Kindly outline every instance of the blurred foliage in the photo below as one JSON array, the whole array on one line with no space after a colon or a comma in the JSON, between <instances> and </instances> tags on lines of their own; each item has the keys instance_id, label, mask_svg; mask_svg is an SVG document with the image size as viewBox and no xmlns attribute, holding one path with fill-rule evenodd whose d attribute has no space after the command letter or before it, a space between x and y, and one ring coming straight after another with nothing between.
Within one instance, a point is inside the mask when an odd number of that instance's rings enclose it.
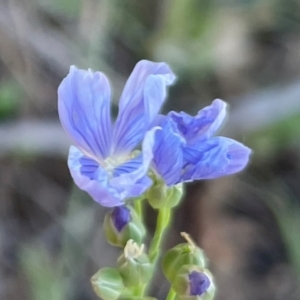
<instances>
[{"instance_id":1,"label":"blurred foliage","mask_svg":"<svg viewBox=\"0 0 300 300\"><path fill-rule=\"evenodd\" d=\"M298 148L300 143L300 137L299 133L300 123L300 115L296 115L294 116L290 116L256 132L249 138L248 143L255 149L256 153L255 152L256 159L264 159L267 157L274 157L276 154L289 147L294 147Z\"/></svg>"},{"instance_id":2,"label":"blurred foliage","mask_svg":"<svg viewBox=\"0 0 300 300\"><path fill-rule=\"evenodd\" d=\"M66 300L66 290L68 278L62 276L61 270L62 266L61 261L55 261L51 256L49 252L46 248L35 243L34 245L24 248L21 255L21 262L23 269L24 274L30 286L30 292L32 300L39 300L43 299L56 300Z\"/></svg>"},{"instance_id":3,"label":"blurred foliage","mask_svg":"<svg viewBox=\"0 0 300 300\"><path fill-rule=\"evenodd\" d=\"M215 26L214 14L216 9L212 1L200 0L183 1L179 0L169 1L165 7L162 27L156 35L152 43L153 53L154 57L167 62L174 66L175 70L190 76L196 73L204 75L208 71L212 69L213 57L213 46L214 40L212 36Z\"/></svg>"},{"instance_id":4,"label":"blurred foliage","mask_svg":"<svg viewBox=\"0 0 300 300\"><path fill-rule=\"evenodd\" d=\"M21 90L17 83L13 80L9 80L11 81L2 81L0 84L0 120L11 118L16 116L19 110L21 102Z\"/></svg>"},{"instance_id":5,"label":"blurred foliage","mask_svg":"<svg viewBox=\"0 0 300 300\"><path fill-rule=\"evenodd\" d=\"M54 15L69 17L75 17L79 15L82 5L82 4L81 0L37 0L37 4L39 5L49 12Z\"/></svg>"},{"instance_id":6,"label":"blurred foliage","mask_svg":"<svg viewBox=\"0 0 300 300\"><path fill-rule=\"evenodd\" d=\"M278 181L273 185L268 186L268 191L266 194L265 200L267 204L276 217L281 233L283 239L286 247L288 256L293 267L298 276L298 280L300 280L300 237L299 233L300 225L300 205L299 201L295 196L291 190L282 182Z\"/></svg>"},{"instance_id":7,"label":"blurred foliage","mask_svg":"<svg viewBox=\"0 0 300 300\"><path fill-rule=\"evenodd\" d=\"M1 70L0 93L0 120L11 120L36 118L57 120L56 109L56 88L70 64L102 70L111 78L114 89L114 99L117 99L128 75L136 61L146 58L169 63L179 78L177 85L171 89L169 106L183 108L191 112L197 111L206 101L216 96L229 98L254 91L260 86L272 89L272 85L300 77L299 48L300 0L152 0L41 0L20 2L17 6L11 1L0 1L3 17L0 21L0 36L3 42L0 50ZM51 215L51 227L54 223L60 227L60 244L55 251L49 246L50 242L41 243L39 235L32 239L20 239L20 261L22 272L30 290L30 296L23 299L44 300L93 299L80 279L90 261L94 272L98 266L97 260L90 257L89 247L93 237L99 229L95 225L95 205L85 193L74 189L66 212L60 212L61 219ZM280 155L286 148L300 151L300 112L296 111L282 120L274 119L272 124L251 133L245 132L245 143L254 149L253 163L262 175L266 175L265 164ZM292 263L300 273L300 223L299 194L292 195L285 189L278 191L274 187L265 185L270 192L266 197L266 202L275 214ZM19 174L20 162L35 158L22 151L15 151L19 161L13 161L12 166L6 169L6 156L3 160L4 191L14 171ZM52 170L55 175L49 182L54 199L67 185L63 184L52 190L52 184L60 179L60 169ZM15 218L24 218L22 209L18 207ZM10 190L5 194L2 190L2 201L14 193ZM4 15L14 21L8 26L4 22ZM45 53L39 47L48 44L49 52ZM106 256L105 250L97 256ZM30 79L24 83L20 78ZM18 230L23 231L22 222ZM272 174L275 182L277 174ZM31 29L30 22L34 24Z\"/></svg>"},{"instance_id":8,"label":"blurred foliage","mask_svg":"<svg viewBox=\"0 0 300 300\"><path fill-rule=\"evenodd\" d=\"M78 278L83 271L88 258L87 253L87 247L93 233L94 218L93 217L94 213L93 209L89 204L89 197L83 192L74 186L69 202L67 215L61 220L56 220L61 228L63 229L61 246L59 249L59 255L54 256L46 246L37 241L22 247L20 255L23 274L29 284L32 298L34 300L41 300L45 299L52 300L60 300L75 299L77 293L80 293L81 287L75 285Z\"/></svg>"}]
</instances>

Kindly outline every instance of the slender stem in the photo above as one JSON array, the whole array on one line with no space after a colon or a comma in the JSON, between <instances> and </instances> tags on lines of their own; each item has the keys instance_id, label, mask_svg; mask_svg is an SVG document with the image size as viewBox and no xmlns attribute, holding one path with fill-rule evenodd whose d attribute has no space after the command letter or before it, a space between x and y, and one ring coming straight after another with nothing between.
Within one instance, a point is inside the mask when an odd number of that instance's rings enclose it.
<instances>
[{"instance_id":1,"label":"slender stem","mask_svg":"<svg viewBox=\"0 0 300 300\"><path fill-rule=\"evenodd\" d=\"M155 272L155 267L159 256L162 240L165 232L170 222L171 209L169 208L161 208L163 209L159 209L157 219L156 227L154 235L152 240L150 244L149 251L148 253L150 261L153 265ZM144 285L143 293L148 290L149 285L151 284L152 280L149 280L149 281L145 287Z\"/></svg>"},{"instance_id":2,"label":"slender stem","mask_svg":"<svg viewBox=\"0 0 300 300\"><path fill-rule=\"evenodd\" d=\"M155 265L159 255L162 239L166 229L168 227L170 220L170 212L171 212L170 208L163 208L159 210L158 214L156 227L153 239L152 240L149 249L149 257L151 262Z\"/></svg>"},{"instance_id":3,"label":"slender stem","mask_svg":"<svg viewBox=\"0 0 300 300\"><path fill-rule=\"evenodd\" d=\"M176 294L174 290L171 288L170 289L167 296L166 300L174 300L176 298Z\"/></svg>"},{"instance_id":4,"label":"slender stem","mask_svg":"<svg viewBox=\"0 0 300 300\"><path fill-rule=\"evenodd\" d=\"M143 199L139 199L135 201L134 204L134 208L136 213L137 213L143 223Z\"/></svg>"},{"instance_id":5,"label":"slender stem","mask_svg":"<svg viewBox=\"0 0 300 300\"><path fill-rule=\"evenodd\" d=\"M139 297L143 296L145 288L145 285L141 285L143 286L137 286L134 291L134 296Z\"/></svg>"}]
</instances>

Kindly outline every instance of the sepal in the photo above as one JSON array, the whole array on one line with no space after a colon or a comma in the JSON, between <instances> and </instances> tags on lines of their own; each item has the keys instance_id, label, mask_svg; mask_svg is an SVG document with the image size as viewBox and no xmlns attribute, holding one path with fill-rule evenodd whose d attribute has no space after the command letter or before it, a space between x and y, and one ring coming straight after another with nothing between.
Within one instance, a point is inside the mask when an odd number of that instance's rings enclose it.
<instances>
[{"instance_id":1,"label":"sepal","mask_svg":"<svg viewBox=\"0 0 300 300\"><path fill-rule=\"evenodd\" d=\"M166 278L171 282L173 282L174 278L181 267L185 265L195 265L203 268L206 266L207 260L204 253L192 240L187 233L182 233L182 236L186 238L188 242L186 243L182 243L167 251L163 257L162 266L163 272Z\"/></svg>"},{"instance_id":2,"label":"sepal","mask_svg":"<svg viewBox=\"0 0 300 300\"><path fill-rule=\"evenodd\" d=\"M111 268L101 268L91 279L92 286L95 292L101 299L106 300L114 300L118 299L124 290L125 289L122 278L119 271L115 269Z\"/></svg>"},{"instance_id":3,"label":"sepal","mask_svg":"<svg viewBox=\"0 0 300 300\"><path fill-rule=\"evenodd\" d=\"M178 205L183 195L183 186L182 184L178 184L173 186L168 187L162 180L156 180L154 184L152 186L147 192L146 196L150 205L155 209L168 208L172 208Z\"/></svg>"},{"instance_id":4,"label":"sepal","mask_svg":"<svg viewBox=\"0 0 300 300\"><path fill-rule=\"evenodd\" d=\"M133 296L131 297L123 297L119 299L122 300L158 300L155 298L146 296L136 297L138 296Z\"/></svg>"},{"instance_id":5,"label":"sepal","mask_svg":"<svg viewBox=\"0 0 300 300\"><path fill-rule=\"evenodd\" d=\"M104 231L107 241L112 245L123 248L126 245L127 241L131 239L137 243L141 244L146 233L145 228L140 218L135 211L132 206L128 205L116 207L112 210L106 214L104 221Z\"/></svg>"},{"instance_id":6,"label":"sepal","mask_svg":"<svg viewBox=\"0 0 300 300\"><path fill-rule=\"evenodd\" d=\"M215 287L212 274L206 269L193 265L185 265L180 269L176 275L172 284L172 288L177 294L179 300L213 300L215 293Z\"/></svg>"},{"instance_id":7,"label":"sepal","mask_svg":"<svg viewBox=\"0 0 300 300\"><path fill-rule=\"evenodd\" d=\"M129 240L124 249L124 253L120 256L117 262L117 266L120 273L123 279L124 284L128 287L139 286L143 285L148 282L151 278L153 273L153 265L151 264L147 254L143 252L144 245L139 246L139 245L131 240Z\"/></svg>"}]
</instances>

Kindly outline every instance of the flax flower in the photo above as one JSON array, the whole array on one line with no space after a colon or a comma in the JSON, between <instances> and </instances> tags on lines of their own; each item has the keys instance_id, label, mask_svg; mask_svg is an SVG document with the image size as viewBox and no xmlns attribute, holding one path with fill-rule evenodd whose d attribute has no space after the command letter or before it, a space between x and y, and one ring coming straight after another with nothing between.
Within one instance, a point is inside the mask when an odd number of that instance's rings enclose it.
<instances>
[{"instance_id":1,"label":"flax flower","mask_svg":"<svg viewBox=\"0 0 300 300\"><path fill-rule=\"evenodd\" d=\"M109 83L105 75L100 72L95 72L78 69L72 65L69 73L59 86L58 93L58 107L60 120L65 130L72 140L74 145L70 147L68 165L72 176L78 187L89 193L94 200L107 207L121 206L127 198L137 197L146 191L152 183L147 174L152 155L151 149L153 145L154 131L149 131L166 97L166 87L174 81L175 77L169 67L164 63L156 63L143 60L136 65L126 84L120 99L118 116L114 125L111 119L111 91ZM133 151L142 143L142 151Z\"/></svg>"},{"instance_id":2,"label":"flax flower","mask_svg":"<svg viewBox=\"0 0 300 300\"><path fill-rule=\"evenodd\" d=\"M155 132L155 143L152 149L153 157L152 168L157 175L163 179L168 186L171 186L183 182L189 182L195 180L208 179L212 179L227 175L233 174L244 169L248 162L251 150L242 144L232 139L214 135L222 124L226 115L226 103L218 99L213 101L211 105L206 107L198 112L197 116L191 116L183 112L169 112L167 116L159 116L157 123L161 128Z\"/></svg>"}]
</instances>

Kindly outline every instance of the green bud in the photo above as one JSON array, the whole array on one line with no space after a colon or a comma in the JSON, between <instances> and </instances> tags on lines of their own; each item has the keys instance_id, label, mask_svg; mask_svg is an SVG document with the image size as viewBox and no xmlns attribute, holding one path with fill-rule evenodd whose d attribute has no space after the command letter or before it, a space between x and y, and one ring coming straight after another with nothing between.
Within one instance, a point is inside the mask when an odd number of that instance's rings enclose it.
<instances>
[{"instance_id":1,"label":"green bud","mask_svg":"<svg viewBox=\"0 0 300 300\"><path fill-rule=\"evenodd\" d=\"M205 268L206 262L206 258L203 251L193 242L189 235L181 232L182 236L189 242L180 244L169 250L165 254L163 258L162 264L162 268L165 276L170 282L173 282L174 278L181 267L185 265L194 265Z\"/></svg>"},{"instance_id":2,"label":"green bud","mask_svg":"<svg viewBox=\"0 0 300 300\"><path fill-rule=\"evenodd\" d=\"M119 299L122 300L157 300L156 298L145 296L138 297L134 296L130 297L123 297Z\"/></svg>"},{"instance_id":3,"label":"green bud","mask_svg":"<svg viewBox=\"0 0 300 300\"><path fill-rule=\"evenodd\" d=\"M117 262L118 268L123 279L124 284L128 287L137 286L143 285L149 281L152 276L153 272L153 266L150 262L148 257L143 251L144 247L143 243L141 246L131 240L129 240L124 249L124 253L120 257Z\"/></svg>"},{"instance_id":4,"label":"green bud","mask_svg":"<svg viewBox=\"0 0 300 300\"><path fill-rule=\"evenodd\" d=\"M107 241L111 244L122 248L126 245L127 241L131 239L138 243L142 243L144 237L146 233L145 228L140 218L136 213L132 206L128 205L126 206L122 206L116 207L106 214L104 221L104 231Z\"/></svg>"},{"instance_id":5,"label":"green bud","mask_svg":"<svg viewBox=\"0 0 300 300\"><path fill-rule=\"evenodd\" d=\"M172 284L172 288L177 294L179 300L213 300L215 292L215 287L212 274L206 269L193 265L185 265L180 269L176 275Z\"/></svg>"},{"instance_id":6,"label":"green bud","mask_svg":"<svg viewBox=\"0 0 300 300\"><path fill-rule=\"evenodd\" d=\"M150 205L155 209L168 208L172 208L178 205L182 197L183 193L183 185L179 184L169 187L162 181L160 180L156 180L152 186L148 191L146 195L147 198Z\"/></svg>"},{"instance_id":7,"label":"green bud","mask_svg":"<svg viewBox=\"0 0 300 300\"><path fill-rule=\"evenodd\" d=\"M111 268L105 268L101 269L91 278L91 282L94 290L97 295L101 298L105 300L115 300L119 298L123 291L125 287L124 286L122 278L118 270Z\"/></svg>"}]
</instances>

